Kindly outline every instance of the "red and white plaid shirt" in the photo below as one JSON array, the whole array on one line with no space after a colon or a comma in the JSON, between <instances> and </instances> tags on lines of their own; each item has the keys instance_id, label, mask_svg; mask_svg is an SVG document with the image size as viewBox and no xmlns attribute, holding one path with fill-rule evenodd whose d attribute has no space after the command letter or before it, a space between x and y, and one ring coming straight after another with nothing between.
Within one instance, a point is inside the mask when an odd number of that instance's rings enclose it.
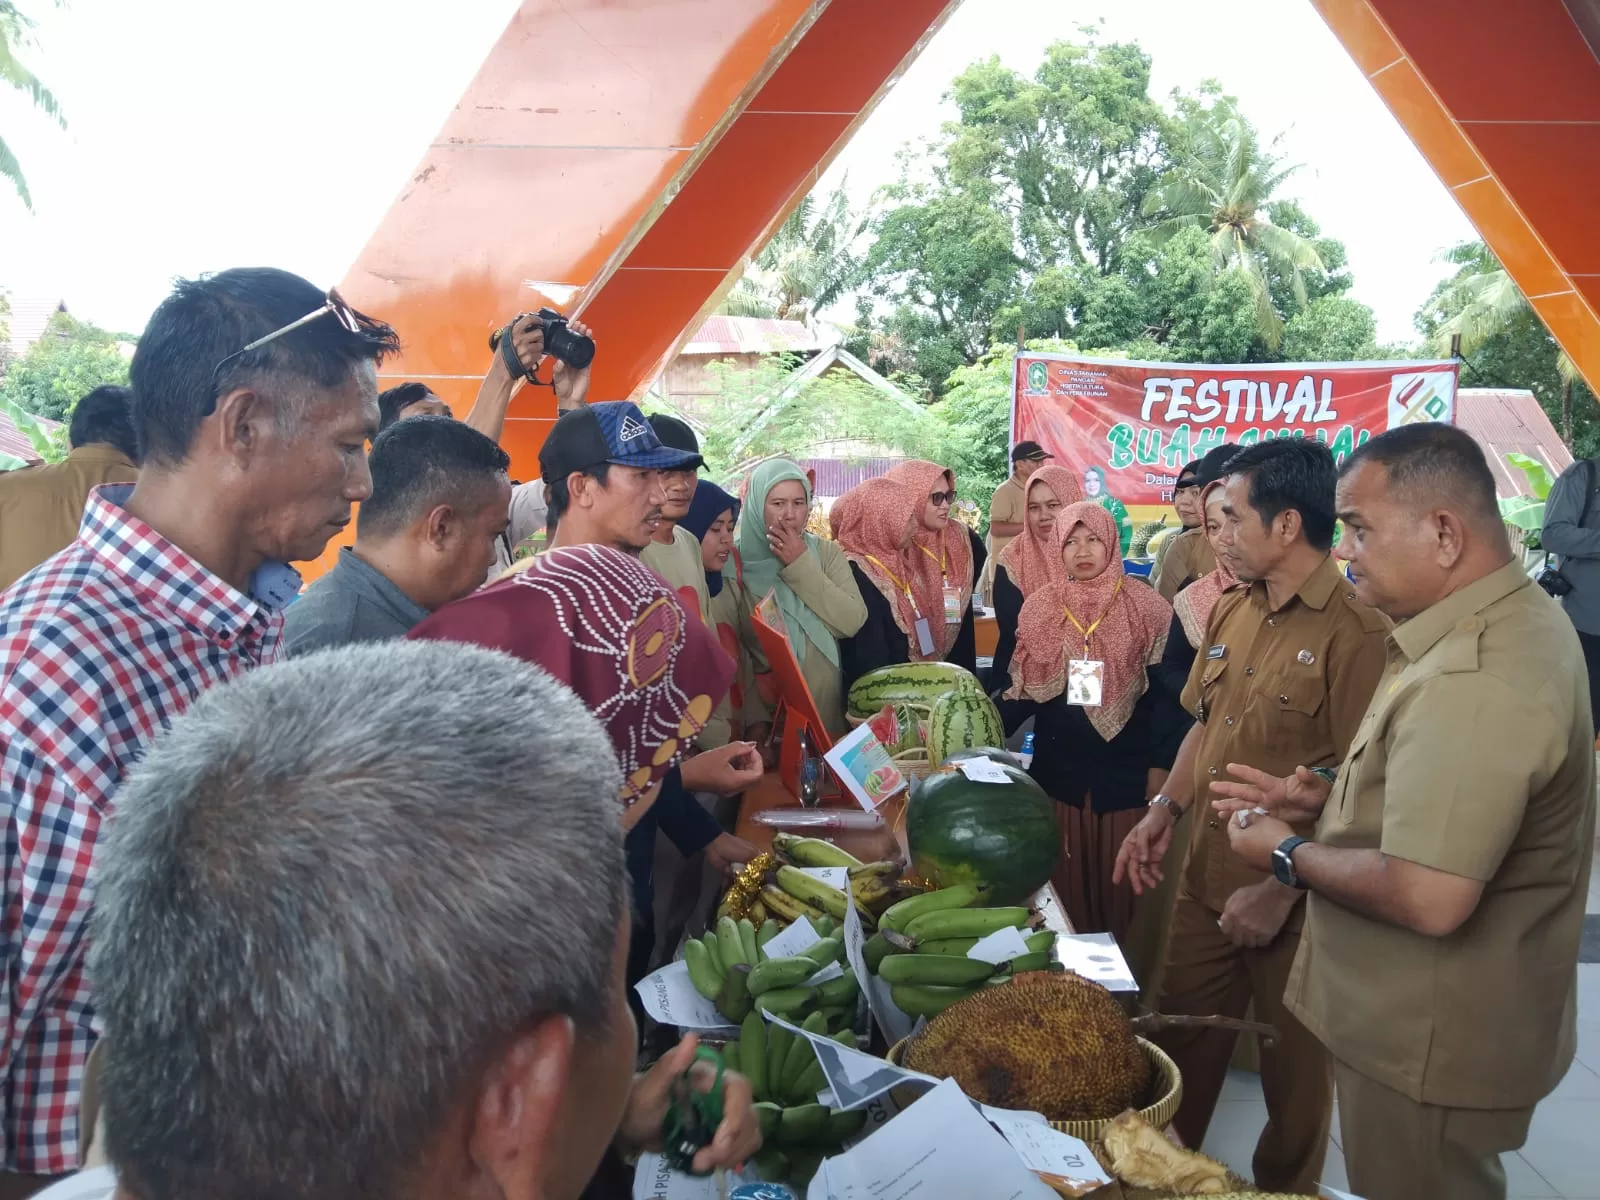
<instances>
[{"instance_id":1,"label":"red and white plaid shirt","mask_svg":"<svg viewBox=\"0 0 1600 1200\"><path fill-rule=\"evenodd\" d=\"M153 738L204 689L276 657L281 633L281 607L299 577L280 563L257 580L270 585L271 601L243 595L120 506L131 486L106 486L90 493L77 540L0 595L0 795L8 806L3 927L6 980L0 991L0 1116L6 1170L44 1174L67 1172L79 1166L78 1105L83 1067L97 1034L85 966L94 845L120 781Z\"/></svg>"}]
</instances>

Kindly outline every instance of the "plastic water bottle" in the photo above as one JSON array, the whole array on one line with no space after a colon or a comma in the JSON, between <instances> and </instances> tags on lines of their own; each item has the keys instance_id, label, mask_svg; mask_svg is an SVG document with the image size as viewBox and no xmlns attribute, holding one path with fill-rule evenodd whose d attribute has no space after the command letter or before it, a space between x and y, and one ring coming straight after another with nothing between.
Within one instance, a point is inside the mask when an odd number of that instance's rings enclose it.
<instances>
[{"instance_id":1,"label":"plastic water bottle","mask_svg":"<svg viewBox=\"0 0 1600 1200\"><path fill-rule=\"evenodd\" d=\"M1018 758L1024 770L1031 770L1034 754L1035 734L1032 730L1025 734Z\"/></svg>"}]
</instances>

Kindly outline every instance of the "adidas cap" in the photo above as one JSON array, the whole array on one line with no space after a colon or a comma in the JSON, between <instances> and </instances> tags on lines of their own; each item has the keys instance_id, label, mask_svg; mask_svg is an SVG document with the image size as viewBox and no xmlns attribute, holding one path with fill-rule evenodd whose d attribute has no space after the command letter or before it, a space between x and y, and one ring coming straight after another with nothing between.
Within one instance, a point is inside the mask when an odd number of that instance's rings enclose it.
<instances>
[{"instance_id":1,"label":"adidas cap","mask_svg":"<svg viewBox=\"0 0 1600 1200\"><path fill-rule=\"evenodd\" d=\"M542 478L546 483L565 479L574 472L607 463L640 469L671 470L698 469L704 462L699 454L665 446L639 408L629 401L595 403L561 415L538 453Z\"/></svg>"}]
</instances>

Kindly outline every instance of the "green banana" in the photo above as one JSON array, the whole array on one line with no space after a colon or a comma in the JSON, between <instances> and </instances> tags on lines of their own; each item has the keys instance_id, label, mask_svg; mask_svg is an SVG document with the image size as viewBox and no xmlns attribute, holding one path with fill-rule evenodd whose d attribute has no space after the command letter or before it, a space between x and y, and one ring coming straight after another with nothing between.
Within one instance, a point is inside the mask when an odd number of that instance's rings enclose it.
<instances>
[{"instance_id":1,"label":"green banana","mask_svg":"<svg viewBox=\"0 0 1600 1200\"><path fill-rule=\"evenodd\" d=\"M847 967L839 978L833 979L821 984L817 988L820 1004L827 1007L849 1004L853 1005L855 999L859 992L859 984L854 969Z\"/></svg>"},{"instance_id":2,"label":"green banana","mask_svg":"<svg viewBox=\"0 0 1600 1200\"><path fill-rule=\"evenodd\" d=\"M756 938L758 950L762 949L769 942L781 932L781 927L776 920L770 918L765 920L757 932Z\"/></svg>"},{"instance_id":3,"label":"green banana","mask_svg":"<svg viewBox=\"0 0 1600 1200\"><path fill-rule=\"evenodd\" d=\"M1054 947L1057 936L1055 930L1043 929L1024 937L1029 952L1049 951Z\"/></svg>"},{"instance_id":4,"label":"green banana","mask_svg":"<svg viewBox=\"0 0 1600 1200\"><path fill-rule=\"evenodd\" d=\"M818 971L818 965L811 958L799 956L768 959L752 969L749 984L752 995L758 997L773 990L798 987Z\"/></svg>"},{"instance_id":5,"label":"green banana","mask_svg":"<svg viewBox=\"0 0 1600 1200\"><path fill-rule=\"evenodd\" d=\"M772 990L764 993L756 999L756 1005L762 1011L790 1020L808 1011L815 1004L817 997L816 989L803 987L791 987Z\"/></svg>"},{"instance_id":6,"label":"green banana","mask_svg":"<svg viewBox=\"0 0 1600 1200\"><path fill-rule=\"evenodd\" d=\"M979 939L975 937L949 938L935 939L917 943L915 953L924 954L965 956L970 949L977 944Z\"/></svg>"},{"instance_id":7,"label":"green banana","mask_svg":"<svg viewBox=\"0 0 1600 1200\"><path fill-rule=\"evenodd\" d=\"M753 967L761 961L756 940L756 932L753 923L747 918L741 918L737 924L740 939L742 956L744 961Z\"/></svg>"},{"instance_id":8,"label":"green banana","mask_svg":"<svg viewBox=\"0 0 1600 1200\"><path fill-rule=\"evenodd\" d=\"M742 1023L752 1009L753 1000L747 985L751 968L740 962L729 970L715 1001L717 1009L725 1017L736 1024Z\"/></svg>"},{"instance_id":9,"label":"green banana","mask_svg":"<svg viewBox=\"0 0 1600 1200\"><path fill-rule=\"evenodd\" d=\"M809 1039L796 1037L788 1053L781 1083L772 1085L784 1099L792 1096L799 1077L809 1064L815 1061L815 1052ZM814 1012L806 1018L801 1027L807 1033L826 1034L826 1020L820 1013Z\"/></svg>"},{"instance_id":10,"label":"green banana","mask_svg":"<svg viewBox=\"0 0 1600 1200\"><path fill-rule=\"evenodd\" d=\"M827 1083L825 1074L819 1060L817 1060L813 1050L813 1057L805 1066L789 1093L789 1099L798 1103L814 1102Z\"/></svg>"},{"instance_id":11,"label":"green banana","mask_svg":"<svg viewBox=\"0 0 1600 1200\"><path fill-rule=\"evenodd\" d=\"M827 1132L829 1143L838 1144L858 1134L864 1128L867 1118L865 1108L853 1111L830 1111Z\"/></svg>"},{"instance_id":12,"label":"green banana","mask_svg":"<svg viewBox=\"0 0 1600 1200\"><path fill-rule=\"evenodd\" d=\"M726 969L721 960L720 949L714 929L706 932L702 937L701 941L707 952L709 962L715 971L718 978L718 987L720 988L722 980L725 976Z\"/></svg>"},{"instance_id":13,"label":"green banana","mask_svg":"<svg viewBox=\"0 0 1600 1200\"><path fill-rule=\"evenodd\" d=\"M855 868L868 865L832 843L820 839L803 837L785 832L779 832L773 836L773 850L779 855L800 866L813 867L838 867Z\"/></svg>"},{"instance_id":14,"label":"green banana","mask_svg":"<svg viewBox=\"0 0 1600 1200\"><path fill-rule=\"evenodd\" d=\"M843 940L833 936L825 936L800 953L799 957L804 957L814 962L819 970L837 961L843 956Z\"/></svg>"},{"instance_id":15,"label":"green banana","mask_svg":"<svg viewBox=\"0 0 1600 1200\"><path fill-rule=\"evenodd\" d=\"M810 1182L818 1170L825 1155L822 1150L809 1147L799 1147L789 1153L789 1167L787 1182L791 1189L802 1195L806 1194Z\"/></svg>"},{"instance_id":16,"label":"green banana","mask_svg":"<svg viewBox=\"0 0 1600 1200\"><path fill-rule=\"evenodd\" d=\"M886 939L881 931L866 940L862 949L863 959L868 970L875 974L879 972L883 959L893 953L900 953Z\"/></svg>"},{"instance_id":17,"label":"green banana","mask_svg":"<svg viewBox=\"0 0 1600 1200\"><path fill-rule=\"evenodd\" d=\"M1006 907L1002 908L960 909L930 912L916 916L905 928L905 933L916 941L969 936L982 937L1002 929L1020 927L1026 923L1030 914L1026 907Z\"/></svg>"},{"instance_id":18,"label":"green banana","mask_svg":"<svg viewBox=\"0 0 1600 1200\"><path fill-rule=\"evenodd\" d=\"M759 1101L769 1095L767 1065L767 1024L761 1013L753 1011L745 1017L741 1027L740 1052L741 1070L749 1082L754 1096Z\"/></svg>"},{"instance_id":19,"label":"green banana","mask_svg":"<svg viewBox=\"0 0 1600 1200\"><path fill-rule=\"evenodd\" d=\"M731 1071L739 1071L741 1059L741 1042L733 1041L724 1044L720 1049L725 1069Z\"/></svg>"},{"instance_id":20,"label":"green banana","mask_svg":"<svg viewBox=\"0 0 1600 1200\"><path fill-rule=\"evenodd\" d=\"M903 933L911 920L926 913L949 909L959 909L969 907L980 898L981 892L975 885L962 884L914 896L896 903L884 912L880 918L879 928Z\"/></svg>"},{"instance_id":21,"label":"green banana","mask_svg":"<svg viewBox=\"0 0 1600 1200\"><path fill-rule=\"evenodd\" d=\"M778 1143L784 1146L813 1144L827 1131L829 1110L823 1106L815 1102L783 1109L778 1132Z\"/></svg>"},{"instance_id":22,"label":"green banana","mask_svg":"<svg viewBox=\"0 0 1600 1200\"><path fill-rule=\"evenodd\" d=\"M788 1157L774 1146L765 1145L753 1157L756 1171L762 1181L773 1183L780 1183L790 1175L790 1163ZM763 1137L770 1140L763 1123ZM776 1124L772 1133L776 1134Z\"/></svg>"},{"instance_id":23,"label":"green banana","mask_svg":"<svg viewBox=\"0 0 1600 1200\"><path fill-rule=\"evenodd\" d=\"M1052 957L1049 951L1034 951L1015 958L1008 965L1012 974L1018 974L1031 971L1039 971L1048 969L1052 961Z\"/></svg>"},{"instance_id":24,"label":"green banana","mask_svg":"<svg viewBox=\"0 0 1600 1200\"><path fill-rule=\"evenodd\" d=\"M717 971L712 967L706 947L699 941L691 939L684 944L684 957L691 982L699 994L706 999L715 1000L723 982Z\"/></svg>"},{"instance_id":25,"label":"green banana","mask_svg":"<svg viewBox=\"0 0 1600 1200\"><path fill-rule=\"evenodd\" d=\"M720 959L725 972L737 964L754 965L745 962L738 924L731 917L725 916L718 919L716 926L716 934Z\"/></svg>"},{"instance_id":26,"label":"green banana","mask_svg":"<svg viewBox=\"0 0 1600 1200\"><path fill-rule=\"evenodd\" d=\"M852 1027L857 1011L857 1004L848 1005L826 1006L819 1010L825 1018L830 1031Z\"/></svg>"},{"instance_id":27,"label":"green banana","mask_svg":"<svg viewBox=\"0 0 1600 1200\"><path fill-rule=\"evenodd\" d=\"M794 1036L789 1030L777 1025L770 1025L766 1032L766 1095L771 1099L777 1100L776 1089L781 1078L789 1047Z\"/></svg>"},{"instance_id":28,"label":"green banana","mask_svg":"<svg viewBox=\"0 0 1600 1200\"><path fill-rule=\"evenodd\" d=\"M929 984L961 986L980 982L994 973L993 964L972 958L944 955L918 954L894 956L884 960L879 973L881 977L892 984Z\"/></svg>"},{"instance_id":29,"label":"green banana","mask_svg":"<svg viewBox=\"0 0 1600 1200\"><path fill-rule=\"evenodd\" d=\"M891 986L891 996L896 1006L909 1016L935 1016L949 1006L973 993L975 989L971 987L945 987L930 985L901 984Z\"/></svg>"},{"instance_id":30,"label":"green banana","mask_svg":"<svg viewBox=\"0 0 1600 1200\"><path fill-rule=\"evenodd\" d=\"M836 925L834 919L831 915L825 915L813 923L814 930L820 938L826 938L836 935Z\"/></svg>"},{"instance_id":31,"label":"green banana","mask_svg":"<svg viewBox=\"0 0 1600 1200\"><path fill-rule=\"evenodd\" d=\"M764 1140L773 1137L777 1132L781 1122L782 1106L771 1102L760 1101L754 1104L754 1109L758 1116L760 1131Z\"/></svg>"},{"instance_id":32,"label":"green banana","mask_svg":"<svg viewBox=\"0 0 1600 1200\"><path fill-rule=\"evenodd\" d=\"M804 917L813 924L825 915L822 910L800 900L771 883L762 887L761 897L768 909L787 922L792 922Z\"/></svg>"},{"instance_id":33,"label":"green banana","mask_svg":"<svg viewBox=\"0 0 1600 1200\"><path fill-rule=\"evenodd\" d=\"M831 1040L853 1049L861 1049L856 1035L853 1030L846 1029L831 1035Z\"/></svg>"}]
</instances>

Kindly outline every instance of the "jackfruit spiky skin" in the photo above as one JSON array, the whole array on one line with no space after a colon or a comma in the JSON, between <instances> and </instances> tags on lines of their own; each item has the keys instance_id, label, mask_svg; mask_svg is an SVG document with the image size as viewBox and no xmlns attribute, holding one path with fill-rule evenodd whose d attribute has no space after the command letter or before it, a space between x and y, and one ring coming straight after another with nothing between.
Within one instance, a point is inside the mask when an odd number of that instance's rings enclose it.
<instances>
[{"instance_id":1,"label":"jackfruit spiky skin","mask_svg":"<svg viewBox=\"0 0 1600 1200\"><path fill-rule=\"evenodd\" d=\"M968 1096L996 1107L1034 1111L1056 1121L1108 1119L1141 1103L1149 1086L1151 1065L1137 1041L1128 1017L1106 989L1071 972L1026 974L1007 985L983 989L940 1013L907 1045L903 1065L934 1076L955 1078Z\"/></svg>"}]
</instances>

